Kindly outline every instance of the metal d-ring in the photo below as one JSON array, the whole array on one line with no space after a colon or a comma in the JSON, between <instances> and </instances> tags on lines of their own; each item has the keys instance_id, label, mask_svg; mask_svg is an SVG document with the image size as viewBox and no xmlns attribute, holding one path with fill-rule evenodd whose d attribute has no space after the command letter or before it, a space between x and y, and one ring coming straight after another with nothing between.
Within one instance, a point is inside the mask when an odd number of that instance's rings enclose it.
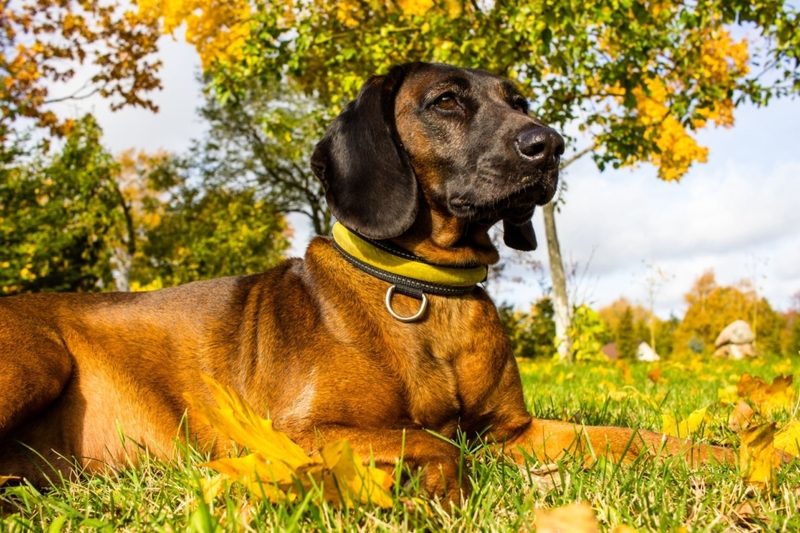
<instances>
[{"instance_id":1,"label":"metal d-ring","mask_svg":"<svg viewBox=\"0 0 800 533\"><path fill-rule=\"evenodd\" d=\"M387 291L385 299L386 308L393 317L398 320L405 323L414 322L420 319L426 311L428 303L426 295L422 292L422 301L419 310L413 315L405 317L397 314L392 308L391 301L393 295L396 288L396 285L391 285Z\"/></svg>"}]
</instances>

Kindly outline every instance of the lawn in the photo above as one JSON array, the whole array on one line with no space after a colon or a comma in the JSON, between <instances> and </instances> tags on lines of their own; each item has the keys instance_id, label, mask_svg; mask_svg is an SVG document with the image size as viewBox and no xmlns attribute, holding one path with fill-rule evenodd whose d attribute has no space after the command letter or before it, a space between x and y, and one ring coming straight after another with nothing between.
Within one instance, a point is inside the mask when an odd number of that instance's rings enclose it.
<instances>
[{"instance_id":1,"label":"lawn","mask_svg":"<svg viewBox=\"0 0 800 533\"><path fill-rule=\"evenodd\" d=\"M211 479L216 473L199 465L205 459L189 449L170 465L144 457L139 468L89 477L79 483L65 482L42 493L24 485L0 489L0 501L6 509L0 520L0 531L352 531L440 530L455 531L532 531L535 510L585 502L591 506L602 531L800 531L800 470L795 462L779 469L775 491L747 485L737 467L713 464L694 471L679 457L657 462L644 458L632 464L618 465L600 458L590 466L576 458L568 458L552 466L531 462L526 469L506 462L479 445L469 450L463 442L464 451L474 458L466 469L473 489L466 506L450 511L438 503L414 498L413 483L393 486L394 506L388 510L363 505L350 510L319 503L315 489L293 503L272 504L258 500L235 483L207 506L201 496L201 479ZM777 375L797 374L800 361L768 358L747 362L710 361L685 364L671 362L648 364L589 363L568 365L544 361L520 361L528 406L535 416L595 424L631 426L661 431L665 416L679 420L706 406L707 418L698 433L713 443L737 445L740 437L727 426L735 401L735 386L745 371L770 381ZM797 401L787 409L778 409L764 417L780 426L797 417ZM750 423L761 422L759 414Z\"/></svg>"}]
</instances>

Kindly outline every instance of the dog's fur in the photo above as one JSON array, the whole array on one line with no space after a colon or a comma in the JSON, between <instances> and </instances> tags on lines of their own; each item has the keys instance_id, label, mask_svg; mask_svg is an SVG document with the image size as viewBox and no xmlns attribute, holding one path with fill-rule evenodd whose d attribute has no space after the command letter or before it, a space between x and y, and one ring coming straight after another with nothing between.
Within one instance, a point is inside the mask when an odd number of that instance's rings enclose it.
<instances>
[{"instance_id":1,"label":"dog's fur","mask_svg":"<svg viewBox=\"0 0 800 533\"><path fill-rule=\"evenodd\" d=\"M128 463L136 446L120 441L119 430L154 453L168 456L187 408L182 392L210 400L201 372L231 386L309 452L317 448L319 435L328 441L344 438L362 455L389 469L403 453L405 463L423 469L423 488L430 494L454 493L459 484L458 450L428 431L454 438L459 427L470 438L482 434L519 460L525 453L549 460L590 449L619 458L665 447L668 453L692 453L701 459L725 454L718 448L693 449L682 441L653 433L622 428L579 427L568 423L534 419L526 412L519 372L493 303L480 287L466 296L429 296L430 306L422 322L402 323L390 317L383 303L388 284L353 267L323 236L311 241L304 260L291 259L263 274L213 280L149 293L127 294L36 294L0 299L0 472L43 483L57 471L74 476L74 461L87 471ZM492 264L499 259L487 230L503 220L506 244L525 251L536 247L530 221L535 206L549 201L554 194L563 142L559 135L526 112L526 103L510 82L480 71L428 64L408 64L367 82L359 95L332 124L312 157L312 167L325 185L330 208L340 222L368 238L388 240L430 262L443 265ZM207 426L196 424L188 411L188 438L222 456L228 449ZM420 300L399 294L392 302L400 314L414 314Z\"/></svg>"}]
</instances>

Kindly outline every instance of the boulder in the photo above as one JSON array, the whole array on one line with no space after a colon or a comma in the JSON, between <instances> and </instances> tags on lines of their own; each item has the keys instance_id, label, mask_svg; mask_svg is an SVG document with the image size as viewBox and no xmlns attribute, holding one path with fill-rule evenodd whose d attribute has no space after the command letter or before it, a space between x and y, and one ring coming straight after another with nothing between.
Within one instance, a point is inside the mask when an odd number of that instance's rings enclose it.
<instances>
[{"instance_id":1,"label":"boulder","mask_svg":"<svg viewBox=\"0 0 800 533\"><path fill-rule=\"evenodd\" d=\"M727 344L753 344L755 337L751 328L748 323L743 320L736 320L723 329L715 341L715 347L719 348Z\"/></svg>"},{"instance_id":2,"label":"boulder","mask_svg":"<svg viewBox=\"0 0 800 533\"><path fill-rule=\"evenodd\" d=\"M750 357L754 357L758 354L753 344L755 337L751 328L748 323L743 320L736 320L723 329L715 341L716 350L714 356L738 360Z\"/></svg>"},{"instance_id":3,"label":"boulder","mask_svg":"<svg viewBox=\"0 0 800 533\"><path fill-rule=\"evenodd\" d=\"M658 361L661 359L656 352L645 342L641 342L637 349L637 360L645 362L653 362Z\"/></svg>"},{"instance_id":4,"label":"boulder","mask_svg":"<svg viewBox=\"0 0 800 533\"><path fill-rule=\"evenodd\" d=\"M727 344L717 349L714 354L715 357L723 357L736 360L740 360L749 357L755 357L757 353L753 345L749 343L743 344Z\"/></svg>"}]
</instances>

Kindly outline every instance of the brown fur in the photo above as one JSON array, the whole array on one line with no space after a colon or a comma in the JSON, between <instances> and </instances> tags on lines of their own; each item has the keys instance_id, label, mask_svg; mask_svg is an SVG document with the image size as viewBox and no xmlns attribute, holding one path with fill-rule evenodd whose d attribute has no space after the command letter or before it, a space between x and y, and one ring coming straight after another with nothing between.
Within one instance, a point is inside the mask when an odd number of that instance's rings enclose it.
<instances>
[{"instance_id":1,"label":"brown fur","mask_svg":"<svg viewBox=\"0 0 800 533\"><path fill-rule=\"evenodd\" d=\"M311 241L304 260L292 259L263 274L193 283L152 293L79 295L39 294L0 299L0 475L22 475L34 483L45 483L54 473L32 450L65 476L74 476L73 459L85 470L127 465L138 442L156 455L169 457L187 406L181 393L211 400L199 374L204 373L239 391L252 405L311 453L319 441L347 438L357 452L390 469L403 454L406 463L423 469L423 487L428 493L453 496L458 485L458 450L427 431L454 438L459 428L472 438L490 427L487 437L520 462L526 453L550 461L567 453L588 454L587 440L595 452L630 458L665 447L669 454L693 454L696 459L731 458L720 448L692 448L688 443L649 432L618 428L587 427L531 418L525 407L519 372L493 303L480 287L467 296L429 296L430 306L424 321L408 324L391 319L382 302L389 285L353 267L332 246L328 237ZM420 203L412 226L392 241L429 261L443 264L492 263L499 257L487 234L490 223L471 223L451 215L437 190L440 172L427 130L422 126L412 105L438 75L435 69L408 78L399 91L395 108L398 131L420 186ZM213 430L195 423L190 410L187 433L203 447L215 441ZM420 301L398 294L392 302L399 314L414 314ZM226 454L226 446L217 441L213 454ZM120 442L119 428L134 442Z\"/></svg>"}]
</instances>

